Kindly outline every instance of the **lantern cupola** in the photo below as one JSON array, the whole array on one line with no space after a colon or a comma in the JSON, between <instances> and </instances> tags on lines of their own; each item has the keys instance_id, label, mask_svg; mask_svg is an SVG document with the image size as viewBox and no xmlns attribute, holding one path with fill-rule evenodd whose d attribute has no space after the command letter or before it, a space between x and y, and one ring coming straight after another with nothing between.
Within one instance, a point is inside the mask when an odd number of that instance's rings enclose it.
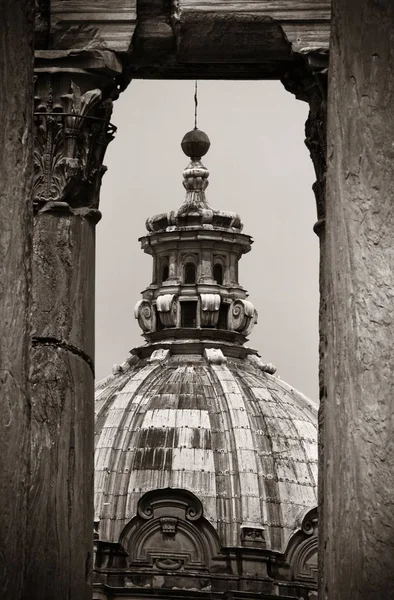
<instances>
[{"instance_id":1,"label":"lantern cupola","mask_svg":"<svg viewBox=\"0 0 394 600\"><path fill-rule=\"evenodd\" d=\"M191 159L183 174L183 184L187 195L178 210L153 216L146 221L147 235L140 239L143 250L153 257L153 275L151 284L142 293L142 298L135 307L135 315L148 343L159 347L171 343L173 350L178 344L180 351L184 351L186 342L191 349L196 344L203 344L240 354L253 351L243 347L248 335L257 321L257 313L238 279L238 264L241 256L251 250L252 238L242 232L243 226L239 216L232 212L215 210L208 203L205 192L208 185L209 172L200 159L209 151L210 142L206 133L196 128L185 135L181 143L182 151Z\"/></svg>"}]
</instances>

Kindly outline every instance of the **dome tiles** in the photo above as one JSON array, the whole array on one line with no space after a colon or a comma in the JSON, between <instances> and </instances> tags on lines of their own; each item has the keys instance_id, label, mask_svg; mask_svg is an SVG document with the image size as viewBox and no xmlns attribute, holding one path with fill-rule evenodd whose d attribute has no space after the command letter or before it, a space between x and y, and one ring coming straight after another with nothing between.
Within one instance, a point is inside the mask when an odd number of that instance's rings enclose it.
<instances>
[{"instance_id":1,"label":"dome tiles","mask_svg":"<svg viewBox=\"0 0 394 600\"><path fill-rule=\"evenodd\" d=\"M255 354L244 357L226 357L216 350L192 354L173 354L170 349L161 349L144 358L133 356L110 377L98 383L96 389L95 513L99 526L100 539L117 542L124 528L136 514L138 500L148 491L167 488L185 489L196 495L202 503L205 517L217 531L222 547L242 546L244 528L262 530L266 548L283 553L291 536L299 525L300 516L317 504L317 407L304 396L277 377L265 372L261 361Z\"/></svg>"}]
</instances>

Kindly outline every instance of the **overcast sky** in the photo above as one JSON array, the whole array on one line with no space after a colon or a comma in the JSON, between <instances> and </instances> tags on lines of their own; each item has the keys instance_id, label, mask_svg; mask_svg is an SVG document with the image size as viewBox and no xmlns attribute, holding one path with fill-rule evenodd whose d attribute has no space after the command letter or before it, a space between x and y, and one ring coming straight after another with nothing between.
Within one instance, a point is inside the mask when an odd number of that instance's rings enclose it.
<instances>
[{"instance_id":1,"label":"overcast sky","mask_svg":"<svg viewBox=\"0 0 394 600\"><path fill-rule=\"evenodd\" d=\"M277 82L200 81L199 86L199 127L209 135L212 147L203 160L210 173L207 199L214 208L239 212L244 225L244 232L254 238L253 250L240 260L239 279L259 313L259 322L250 336L249 344L259 350L264 360L275 364L279 376L316 401L318 397L318 237L311 231L316 218L315 202L311 187L315 179L312 163L304 143L304 124L307 117L307 105L297 100ZM183 200L182 172L188 162L180 147L182 136L194 126L194 81L140 81L133 81L115 104L112 122L119 128L115 139L109 146L105 160L108 170L103 179L100 209L104 215L97 228L96 349L96 375L98 380L111 373L113 363L123 363L131 348L144 342L132 312L142 290L151 283L151 258L140 250L139 237L145 234L145 221L148 216L178 208Z\"/></svg>"}]
</instances>

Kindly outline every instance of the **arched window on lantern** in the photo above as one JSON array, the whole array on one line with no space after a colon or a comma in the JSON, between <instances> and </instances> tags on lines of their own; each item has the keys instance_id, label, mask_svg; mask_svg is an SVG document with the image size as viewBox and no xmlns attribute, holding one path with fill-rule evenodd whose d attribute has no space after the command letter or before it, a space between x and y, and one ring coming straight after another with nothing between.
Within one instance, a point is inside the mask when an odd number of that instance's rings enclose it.
<instances>
[{"instance_id":1,"label":"arched window on lantern","mask_svg":"<svg viewBox=\"0 0 394 600\"><path fill-rule=\"evenodd\" d=\"M184 283L187 284L195 284L196 282L196 265L193 263L189 262L185 264L184 269Z\"/></svg>"},{"instance_id":2,"label":"arched window on lantern","mask_svg":"<svg viewBox=\"0 0 394 600\"><path fill-rule=\"evenodd\" d=\"M162 276L161 278L162 282L168 281L167 280L169 276L169 266L168 264L164 264L164 266L162 266Z\"/></svg>"},{"instance_id":3,"label":"arched window on lantern","mask_svg":"<svg viewBox=\"0 0 394 600\"><path fill-rule=\"evenodd\" d=\"M215 281L218 285L223 285L223 268L221 264L220 263L216 263L214 266L213 273L213 277Z\"/></svg>"}]
</instances>

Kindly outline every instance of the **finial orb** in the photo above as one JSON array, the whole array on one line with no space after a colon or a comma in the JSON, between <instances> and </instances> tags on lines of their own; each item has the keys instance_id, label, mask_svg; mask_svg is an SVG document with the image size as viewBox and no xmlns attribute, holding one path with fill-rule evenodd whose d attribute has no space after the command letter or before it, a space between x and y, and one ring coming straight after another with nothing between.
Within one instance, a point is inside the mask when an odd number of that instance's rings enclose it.
<instances>
[{"instance_id":1,"label":"finial orb","mask_svg":"<svg viewBox=\"0 0 394 600\"><path fill-rule=\"evenodd\" d=\"M210 145L210 141L206 133L196 128L186 133L182 140L181 145L182 149L186 156L193 159L199 159L207 153L209 149Z\"/></svg>"}]
</instances>

